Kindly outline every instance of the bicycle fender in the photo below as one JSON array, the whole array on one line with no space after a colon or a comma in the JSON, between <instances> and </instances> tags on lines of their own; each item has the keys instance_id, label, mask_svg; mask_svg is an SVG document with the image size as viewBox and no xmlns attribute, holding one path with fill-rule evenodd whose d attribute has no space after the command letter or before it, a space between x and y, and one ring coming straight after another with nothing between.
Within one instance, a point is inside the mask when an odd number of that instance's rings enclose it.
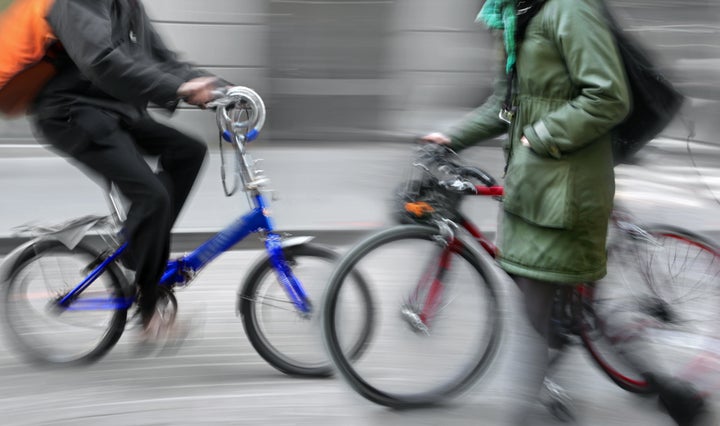
<instances>
[{"instance_id":1,"label":"bicycle fender","mask_svg":"<svg viewBox=\"0 0 720 426\"><path fill-rule=\"evenodd\" d=\"M5 257L0 265L0 282L3 286L10 278L10 271L12 271L17 262L23 257L24 253L42 239L40 238L35 238L24 243L14 249Z\"/></svg>"},{"instance_id":2,"label":"bicycle fender","mask_svg":"<svg viewBox=\"0 0 720 426\"><path fill-rule=\"evenodd\" d=\"M60 224L49 226L35 226L27 225L20 228L22 230L40 238L50 239L54 239L60 242L69 249L73 249L87 234L88 232L100 223L107 220L106 216L87 215Z\"/></svg>"},{"instance_id":3,"label":"bicycle fender","mask_svg":"<svg viewBox=\"0 0 720 426\"><path fill-rule=\"evenodd\" d=\"M310 236L298 236L296 237L292 237L287 239L283 239L281 242L281 246L284 247L289 247L302 245L307 243L314 239L316 237Z\"/></svg>"}]
</instances>

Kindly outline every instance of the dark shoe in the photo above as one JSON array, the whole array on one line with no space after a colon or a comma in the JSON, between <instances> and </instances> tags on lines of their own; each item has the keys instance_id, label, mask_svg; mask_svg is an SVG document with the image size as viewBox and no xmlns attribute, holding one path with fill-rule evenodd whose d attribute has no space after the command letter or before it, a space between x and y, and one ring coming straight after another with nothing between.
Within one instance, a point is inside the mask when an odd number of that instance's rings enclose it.
<instances>
[{"instance_id":1,"label":"dark shoe","mask_svg":"<svg viewBox=\"0 0 720 426\"><path fill-rule=\"evenodd\" d=\"M193 332L198 330L202 322L200 315L189 315L178 317L176 312L161 309L157 309L155 313L147 325L140 329L136 354L143 356L160 356L171 355L175 353L185 344L186 340Z\"/></svg>"},{"instance_id":2,"label":"dark shoe","mask_svg":"<svg viewBox=\"0 0 720 426\"><path fill-rule=\"evenodd\" d=\"M175 325L175 311L165 311L160 304L155 310L151 318L145 321L141 321L142 326L139 334L137 351L139 355L149 355L162 349L167 343L168 338L174 334L173 329Z\"/></svg>"},{"instance_id":3,"label":"dark shoe","mask_svg":"<svg viewBox=\"0 0 720 426\"><path fill-rule=\"evenodd\" d=\"M657 376L653 376L647 379L657 392L660 404L675 421L680 426L691 426L710 425L707 422L710 415L710 411L705 396L694 387L691 383L677 378Z\"/></svg>"}]
</instances>

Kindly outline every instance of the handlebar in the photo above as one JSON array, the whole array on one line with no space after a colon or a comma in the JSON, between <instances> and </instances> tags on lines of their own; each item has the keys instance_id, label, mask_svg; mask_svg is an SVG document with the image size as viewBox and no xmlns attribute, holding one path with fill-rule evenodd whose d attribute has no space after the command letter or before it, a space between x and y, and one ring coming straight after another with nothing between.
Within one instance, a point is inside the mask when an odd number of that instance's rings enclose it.
<instances>
[{"instance_id":1,"label":"handlebar","mask_svg":"<svg viewBox=\"0 0 720 426\"><path fill-rule=\"evenodd\" d=\"M233 195L241 182L244 190L250 192L257 192L268 180L263 176L262 171L255 168L256 163L246 151L246 143L256 139L265 123L266 111L263 100L256 92L249 88L241 86L234 86L215 90L216 98L204 106L209 109L215 110L217 125L221 133L220 147L221 167L220 171L224 191L227 196ZM233 145L235 162L234 181L232 187L227 187L225 167L226 162L222 139Z\"/></svg>"},{"instance_id":2,"label":"handlebar","mask_svg":"<svg viewBox=\"0 0 720 426\"><path fill-rule=\"evenodd\" d=\"M206 104L206 108L215 110L218 127L222 132L222 138L232 143L235 138L239 138L241 142L249 142L257 138L265 122L266 110L262 98L252 89L242 86L234 86L228 88L218 89L213 92L218 96L214 100ZM242 114L248 114L244 120L240 118Z\"/></svg>"},{"instance_id":3,"label":"handlebar","mask_svg":"<svg viewBox=\"0 0 720 426\"><path fill-rule=\"evenodd\" d=\"M463 164L455 152L449 146L432 143L424 143L417 155L414 165L420 167L426 171L436 170L445 175L445 179L437 179L438 185L449 191L461 194L471 195L475 194L488 195L502 195L502 189L494 177L480 168ZM477 181L481 185L475 185L471 180Z\"/></svg>"}]
</instances>

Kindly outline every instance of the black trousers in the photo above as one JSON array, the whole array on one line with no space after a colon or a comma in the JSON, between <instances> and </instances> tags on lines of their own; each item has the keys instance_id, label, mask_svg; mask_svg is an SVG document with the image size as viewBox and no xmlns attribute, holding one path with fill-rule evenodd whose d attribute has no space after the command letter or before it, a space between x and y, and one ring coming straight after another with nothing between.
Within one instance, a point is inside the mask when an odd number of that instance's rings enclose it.
<instances>
[{"instance_id":1,"label":"black trousers","mask_svg":"<svg viewBox=\"0 0 720 426\"><path fill-rule=\"evenodd\" d=\"M569 287L554 283L536 280L524 277L512 275L512 278L523 294L523 299L525 310L525 315L530 324L537 333L547 342L548 346L553 346L553 337L551 327L551 319L554 306L554 300L557 292L569 289Z\"/></svg>"},{"instance_id":2,"label":"black trousers","mask_svg":"<svg viewBox=\"0 0 720 426\"><path fill-rule=\"evenodd\" d=\"M139 307L143 320L147 323L153 314L159 293L157 284L165 268L169 255L171 229L194 183L207 152L206 145L174 129L157 122L147 115L137 119L130 120L96 107L75 105L68 108L67 114L36 119L36 125L44 137L55 149L67 154L87 169L114 183L131 204L123 231L129 243L127 254L124 259L136 270L136 282L140 291ZM155 173L144 159L144 155L158 157L158 169Z\"/></svg>"}]
</instances>

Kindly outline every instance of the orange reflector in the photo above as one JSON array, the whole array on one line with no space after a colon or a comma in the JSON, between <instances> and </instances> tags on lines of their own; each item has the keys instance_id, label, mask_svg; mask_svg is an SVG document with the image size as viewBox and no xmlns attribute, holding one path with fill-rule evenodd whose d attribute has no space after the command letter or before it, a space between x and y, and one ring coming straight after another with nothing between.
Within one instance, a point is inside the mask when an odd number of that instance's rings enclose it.
<instances>
[{"instance_id":1,"label":"orange reflector","mask_svg":"<svg viewBox=\"0 0 720 426\"><path fill-rule=\"evenodd\" d=\"M425 202L406 202L405 205L405 210L418 217L423 216L434 211L434 208Z\"/></svg>"}]
</instances>

